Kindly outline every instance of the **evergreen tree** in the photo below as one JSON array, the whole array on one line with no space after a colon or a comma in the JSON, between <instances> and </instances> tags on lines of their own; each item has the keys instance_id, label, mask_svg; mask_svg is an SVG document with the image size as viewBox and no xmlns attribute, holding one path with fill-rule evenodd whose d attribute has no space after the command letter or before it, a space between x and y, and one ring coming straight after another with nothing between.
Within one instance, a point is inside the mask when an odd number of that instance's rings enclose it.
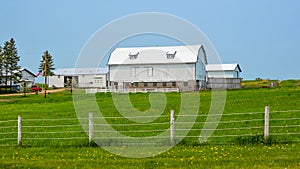
<instances>
[{"instance_id":1,"label":"evergreen tree","mask_svg":"<svg viewBox=\"0 0 300 169\"><path fill-rule=\"evenodd\" d=\"M0 85L2 85L3 81L2 83L3 77L3 59L2 48L0 45ZM0 92L1 94L1 90L2 90L0 87Z\"/></svg>"},{"instance_id":2,"label":"evergreen tree","mask_svg":"<svg viewBox=\"0 0 300 169\"><path fill-rule=\"evenodd\" d=\"M17 81L22 76L20 70L20 66L18 66L18 62L20 61L20 56L18 56L18 54L15 42L13 38L11 38L10 41L6 41L2 50L2 59L4 74L6 78L5 79L5 83L6 87L9 81L10 86L12 86L12 83Z\"/></svg>"},{"instance_id":3,"label":"evergreen tree","mask_svg":"<svg viewBox=\"0 0 300 169\"><path fill-rule=\"evenodd\" d=\"M53 70L55 70L54 66L54 62L52 56L48 51L49 50L46 50L43 55L42 57L42 61L41 59L39 69L43 71L43 75L44 77L47 76L53 76L54 74ZM45 69L45 61L46 63L46 72ZM45 60L46 58L46 62Z\"/></svg>"},{"instance_id":4,"label":"evergreen tree","mask_svg":"<svg viewBox=\"0 0 300 169\"><path fill-rule=\"evenodd\" d=\"M3 59L2 48L0 45L0 77L2 78L2 77L3 71L2 73L3 69ZM1 81L2 79L0 79ZM1 83L0 82L0 84L1 84Z\"/></svg>"},{"instance_id":5,"label":"evergreen tree","mask_svg":"<svg viewBox=\"0 0 300 169\"><path fill-rule=\"evenodd\" d=\"M41 62L40 60L40 65L39 69L43 71L44 81L44 98L46 98L46 88L47 80L47 76L51 76L54 75L53 69L54 70L55 70L54 65L53 59L51 55L48 51L49 50L46 50L43 55L42 58Z\"/></svg>"}]
</instances>

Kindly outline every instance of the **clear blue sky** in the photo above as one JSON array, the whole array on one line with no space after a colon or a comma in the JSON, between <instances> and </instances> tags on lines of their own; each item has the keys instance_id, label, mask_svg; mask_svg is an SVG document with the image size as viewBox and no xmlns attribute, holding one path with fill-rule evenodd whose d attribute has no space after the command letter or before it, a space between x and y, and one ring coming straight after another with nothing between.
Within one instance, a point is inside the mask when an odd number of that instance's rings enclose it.
<instances>
[{"instance_id":1,"label":"clear blue sky","mask_svg":"<svg viewBox=\"0 0 300 169\"><path fill-rule=\"evenodd\" d=\"M249 1L235 0L201 0L187 1L165 0L117 0L101 1L97 0L93 1L55 0L48 1L32 0L11 0L7 1L1 1L0 12L1 23L0 26L0 41L1 45L12 37L16 40L18 51L21 58L21 66L27 68L33 72L38 72L39 62L44 51L47 50L53 55L56 68L74 67L78 55L81 49L90 36L101 27L118 18L135 13L144 12L161 12L171 14L183 18L195 25L204 32L214 45L218 52L223 63L239 63L243 71L242 75L244 79L253 79L257 77L276 79L300 79L300 49L300 1L296 0L253 0ZM156 41L150 42L146 40L139 42L138 46L149 45L168 45L168 41ZM128 46L137 44L127 43Z\"/></svg>"}]
</instances>

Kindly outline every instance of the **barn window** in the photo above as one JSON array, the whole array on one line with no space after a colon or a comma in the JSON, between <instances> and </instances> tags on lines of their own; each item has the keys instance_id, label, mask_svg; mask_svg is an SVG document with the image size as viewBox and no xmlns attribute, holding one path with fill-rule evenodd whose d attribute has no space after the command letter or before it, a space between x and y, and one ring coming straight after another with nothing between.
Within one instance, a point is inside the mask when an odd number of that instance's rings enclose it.
<instances>
[{"instance_id":1,"label":"barn window","mask_svg":"<svg viewBox=\"0 0 300 169\"><path fill-rule=\"evenodd\" d=\"M169 51L165 54L167 55L167 59L174 59L177 52L178 51Z\"/></svg>"},{"instance_id":2,"label":"barn window","mask_svg":"<svg viewBox=\"0 0 300 169\"><path fill-rule=\"evenodd\" d=\"M175 87L176 87L176 82L172 82L172 86Z\"/></svg>"},{"instance_id":3,"label":"barn window","mask_svg":"<svg viewBox=\"0 0 300 169\"><path fill-rule=\"evenodd\" d=\"M153 87L157 87L157 82L153 82Z\"/></svg>"},{"instance_id":4,"label":"barn window","mask_svg":"<svg viewBox=\"0 0 300 169\"><path fill-rule=\"evenodd\" d=\"M144 82L144 87L147 87L148 85L148 83L146 82Z\"/></svg>"},{"instance_id":5,"label":"barn window","mask_svg":"<svg viewBox=\"0 0 300 169\"><path fill-rule=\"evenodd\" d=\"M94 77L94 82L97 84L102 83L102 77Z\"/></svg>"},{"instance_id":6,"label":"barn window","mask_svg":"<svg viewBox=\"0 0 300 169\"><path fill-rule=\"evenodd\" d=\"M153 76L153 69L154 68L150 67L145 68L147 69L147 75L149 76Z\"/></svg>"},{"instance_id":7,"label":"barn window","mask_svg":"<svg viewBox=\"0 0 300 169\"><path fill-rule=\"evenodd\" d=\"M140 52L130 52L129 55L130 60L135 59L137 59L137 57L139 53Z\"/></svg>"},{"instance_id":8,"label":"barn window","mask_svg":"<svg viewBox=\"0 0 300 169\"><path fill-rule=\"evenodd\" d=\"M184 84L183 82L184 86L188 86L188 82L184 82Z\"/></svg>"},{"instance_id":9,"label":"barn window","mask_svg":"<svg viewBox=\"0 0 300 169\"><path fill-rule=\"evenodd\" d=\"M167 86L166 82L164 82L162 83L163 87L166 87Z\"/></svg>"}]
</instances>

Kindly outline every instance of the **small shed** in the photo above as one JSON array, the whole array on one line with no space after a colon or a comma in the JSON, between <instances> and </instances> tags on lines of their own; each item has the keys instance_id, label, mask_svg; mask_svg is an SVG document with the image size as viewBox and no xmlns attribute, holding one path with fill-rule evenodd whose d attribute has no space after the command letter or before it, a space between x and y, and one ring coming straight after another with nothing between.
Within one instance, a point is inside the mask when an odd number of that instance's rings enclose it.
<instances>
[{"instance_id":1,"label":"small shed","mask_svg":"<svg viewBox=\"0 0 300 169\"><path fill-rule=\"evenodd\" d=\"M240 75L240 74L242 71L239 65L240 64L234 63L236 64L210 64L206 65L206 70L208 79L207 80L207 88L218 89L218 88L227 89L241 88L241 83L242 79Z\"/></svg>"},{"instance_id":2,"label":"small shed","mask_svg":"<svg viewBox=\"0 0 300 169\"><path fill-rule=\"evenodd\" d=\"M206 67L207 74L208 78L240 78L240 73L242 72L240 67L239 64L235 63L236 64L207 64Z\"/></svg>"},{"instance_id":3,"label":"small shed","mask_svg":"<svg viewBox=\"0 0 300 169\"><path fill-rule=\"evenodd\" d=\"M107 85L107 78L108 68L106 67L102 67L98 68L63 68L54 70L54 75L49 77L49 87L66 87L68 82L72 82L75 86L83 88L105 88Z\"/></svg>"}]
</instances>

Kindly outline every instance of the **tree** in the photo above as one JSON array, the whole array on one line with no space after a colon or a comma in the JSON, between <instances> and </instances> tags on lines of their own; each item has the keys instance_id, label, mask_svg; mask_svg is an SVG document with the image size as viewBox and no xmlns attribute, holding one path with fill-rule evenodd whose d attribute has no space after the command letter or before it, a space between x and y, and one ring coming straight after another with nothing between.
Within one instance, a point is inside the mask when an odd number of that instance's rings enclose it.
<instances>
[{"instance_id":1,"label":"tree","mask_svg":"<svg viewBox=\"0 0 300 169\"><path fill-rule=\"evenodd\" d=\"M6 41L4 44L2 51L2 64L5 75L5 83L6 87L9 81L10 87L11 87L13 82L15 82L19 80L22 76L21 72L20 71L20 66L18 66L18 62L20 61L20 56L18 56L18 54L15 42L13 38L11 38L10 41Z\"/></svg>"},{"instance_id":2,"label":"tree","mask_svg":"<svg viewBox=\"0 0 300 169\"><path fill-rule=\"evenodd\" d=\"M2 48L0 45L0 94L1 92L2 88L1 90L2 81L3 79L2 80L3 76L3 59Z\"/></svg>"},{"instance_id":3,"label":"tree","mask_svg":"<svg viewBox=\"0 0 300 169\"><path fill-rule=\"evenodd\" d=\"M53 76L54 74L53 70L55 70L54 65L53 59L51 55L48 51L49 50L46 50L43 55L42 58L41 62L40 60L40 65L39 69L43 71L43 75L45 80L44 81L44 90L45 96L44 96L46 99L46 91L47 77L49 76Z\"/></svg>"},{"instance_id":4,"label":"tree","mask_svg":"<svg viewBox=\"0 0 300 169\"><path fill-rule=\"evenodd\" d=\"M72 77L71 78L67 78L65 85L65 87L68 87L72 89L70 90L72 94L73 88L77 87L78 83L76 79L77 78Z\"/></svg>"}]
</instances>

